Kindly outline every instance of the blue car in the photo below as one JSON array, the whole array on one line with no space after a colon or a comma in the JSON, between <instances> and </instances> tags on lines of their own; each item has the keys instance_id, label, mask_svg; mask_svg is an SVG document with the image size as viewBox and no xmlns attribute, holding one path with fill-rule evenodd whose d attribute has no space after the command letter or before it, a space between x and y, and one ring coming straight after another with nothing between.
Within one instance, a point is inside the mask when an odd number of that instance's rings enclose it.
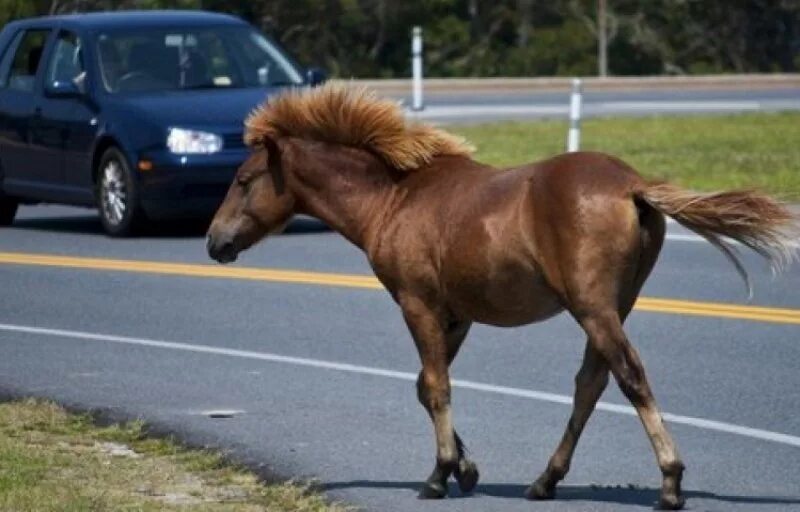
<instances>
[{"instance_id":1,"label":"blue car","mask_svg":"<svg viewBox=\"0 0 800 512\"><path fill-rule=\"evenodd\" d=\"M240 19L228 15L193 11L151 11L83 14L21 20L7 24L0 33L0 226L12 223L19 204L44 202L97 207L106 232L115 236L128 235L149 220L210 215L220 203L237 168L248 155L242 139L244 117L268 95L285 88L314 85L325 79L318 69L303 70L279 46Z\"/></svg>"}]
</instances>

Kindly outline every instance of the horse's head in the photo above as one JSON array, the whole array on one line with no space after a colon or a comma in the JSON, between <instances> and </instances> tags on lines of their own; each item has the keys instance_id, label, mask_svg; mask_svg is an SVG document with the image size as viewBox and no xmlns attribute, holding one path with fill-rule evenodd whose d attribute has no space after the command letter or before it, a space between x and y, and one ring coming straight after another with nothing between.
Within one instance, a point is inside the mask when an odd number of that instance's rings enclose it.
<instances>
[{"instance_id":1,"label":"horse's head","mask_svg":"<svg viewBox=\"0 0 800 512\"><path fill-rule=\"evenodd\" d=\"M207 234L207 249L210 257L221 263L234 262L240 252L250 247L270 233L281 232L294 213L295 197L286 185L284 172L277 144L268 138L261 147L250 156L239 168L223 202L214 216Z\"/></svg>"}]
</instances>

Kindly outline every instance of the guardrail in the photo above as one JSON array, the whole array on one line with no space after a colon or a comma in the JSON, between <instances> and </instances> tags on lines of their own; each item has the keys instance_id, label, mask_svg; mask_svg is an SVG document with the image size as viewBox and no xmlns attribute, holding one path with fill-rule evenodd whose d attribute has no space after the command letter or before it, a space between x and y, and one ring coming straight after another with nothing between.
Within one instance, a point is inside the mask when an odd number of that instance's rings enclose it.
<instances>
[{"instance_id":1,"label":"guardrail","mask_svg":"<svg viewBox=\"0 0 800 512\"><path fill-rule=\"evenodd\" d=\"M748 74L681 76L611 77L606 78L590 77L582 79L585 91L619 90L649 90L691 88L746 90L751 89L800 88L800 73L796 74ZM534 78L426 78L424 82L425 94L445 93L449 94L483 92L503 92L504 94L527 93L538 91L570 91L572 81L572 77L538 77ZM411 79L353 79L352 83L367 86L384 95L409 95L411 91Z\"/></svg>"}]
</instances>

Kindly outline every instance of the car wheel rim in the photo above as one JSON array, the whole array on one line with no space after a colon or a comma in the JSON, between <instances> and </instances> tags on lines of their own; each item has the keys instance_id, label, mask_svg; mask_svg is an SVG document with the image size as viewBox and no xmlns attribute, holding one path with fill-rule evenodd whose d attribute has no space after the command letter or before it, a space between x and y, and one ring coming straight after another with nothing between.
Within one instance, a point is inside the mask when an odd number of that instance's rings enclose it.
<instances>
[{"instance_id":1,"label":"car wheel rim","mask_svg":"<svg viewBox=\"0 0 800 512\"><path fill-rule=\"evenodd\" d=\"M117 160L110 160L106 165L103 170L100 193L103 212L105 218L111 225L117 225L121 223L126 212L127 206L127 193L121 165Z\"/></svg>"}]
</instances>

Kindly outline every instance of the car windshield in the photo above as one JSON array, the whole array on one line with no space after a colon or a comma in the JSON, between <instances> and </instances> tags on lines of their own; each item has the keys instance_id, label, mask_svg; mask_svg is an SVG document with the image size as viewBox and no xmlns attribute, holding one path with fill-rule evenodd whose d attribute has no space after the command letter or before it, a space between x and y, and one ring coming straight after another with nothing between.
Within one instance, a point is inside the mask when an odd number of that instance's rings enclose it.
<instances>
[{"instance_id":1,"label":"car windshield","mask_svg":"<svg viewBox=\"0 0 800 512\"><path fill-rule=\"evenodd\" d=\"M304 79L285 55L256 31L247 27L210 27L202 28L143 30L101 33L97 39L100 73L105 90L112 93L169 91L182 89L259 87L300 84Z\"/></svg>"}]
</instances>

